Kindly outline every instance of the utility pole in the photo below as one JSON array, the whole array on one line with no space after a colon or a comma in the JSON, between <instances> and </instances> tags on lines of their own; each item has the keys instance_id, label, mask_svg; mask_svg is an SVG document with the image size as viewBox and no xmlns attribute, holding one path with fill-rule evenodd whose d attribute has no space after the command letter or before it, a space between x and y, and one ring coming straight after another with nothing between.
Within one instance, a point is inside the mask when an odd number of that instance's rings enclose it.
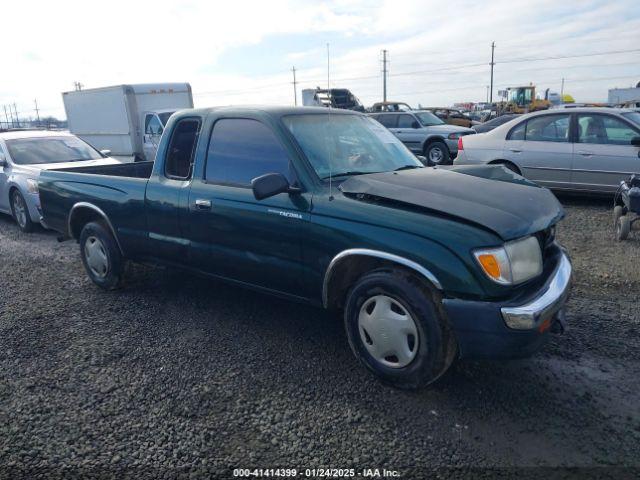
<instances>
[{"instance_id":1,"label":"utility pole","mask_svg":"<svg viewBox=\"0 0 640 480\"><path fill-rule=\"evenodd\" d=\"M492 42L491 49L491 61L490 65L491 67L491 71L490 90L489 103L492 103L493 95L494 70L494 64L495 66L494 57L495 42Z\"/></svg>"},{"instance_id":2,"label":"utility pole","mask_svg":"<svg viewBox=\"0 0 640 480\"><path fill-rule=\"evenodd\" d=\"M563 104L564 102L564 86L565 80L566 79L562 78L561 87L560 99L560 103Z\"/></svg>"},{"instance_id":3,"label":"utility pole","mask_svg":"<svg viewBox=\"0 0 640 480\"><path fill-rule=\"evenodd\" d=\"M330 98L330 48L329 43L326 44L327 48L327 87L328 95ZM331 103L333 103L332 97L331 99Z\"/></svg>"},{"instance_id":4,"label":"utility pole","mask_svg":"<svg viewBox=\"0 0 640 480\"><path fill-rule=\"evenodd\" d=\"M387 66L387 50L385 49L382 51L383 55L383 71L382 69L383 75L383 102L387 102L387 75L388 71Z\"/></svg>"},{"instance_id":5,"label":"utility pole","mask_svg":"<svg viewBox=\"0 0 640 480\"><path fill-rule=\"evenodd\" d=\"M293 79L294 99L294 105L297 106L297 90L296 71L295 67L296 66L292 67Z\"/></svg>"},{"instance_id":6,"label":"utility pole","mask_svg":"<svg viewBox=\"0 0 640 480\"><path fill-rule=\"evenodd\" d=\"M35 110L37 115L37 120L39 126L40 123L40 119L38 106L37 101L37 99L34 99L35 106Z\"/></svg>"}]
</instances>

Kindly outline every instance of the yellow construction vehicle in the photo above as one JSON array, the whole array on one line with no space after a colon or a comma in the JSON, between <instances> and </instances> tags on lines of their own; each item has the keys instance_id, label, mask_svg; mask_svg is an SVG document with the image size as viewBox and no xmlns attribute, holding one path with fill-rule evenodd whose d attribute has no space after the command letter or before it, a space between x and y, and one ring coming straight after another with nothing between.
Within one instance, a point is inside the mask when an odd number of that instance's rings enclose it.
<instances>
[{"instance_id":1,"label":"yellow construction vehicle","mask_svg":"<svg viewBox=\"0 0 640 480\"><path fill-rule=\"evenodd\" d=\"M505 90L506 102L502 102L501 109L504 113L515 113L520 114L540 110L550 109L551 103L548 99L540 99L536 98L536 88L533 84L528 86L518 87L510 87Z\"/></svg>"}]
</instances>

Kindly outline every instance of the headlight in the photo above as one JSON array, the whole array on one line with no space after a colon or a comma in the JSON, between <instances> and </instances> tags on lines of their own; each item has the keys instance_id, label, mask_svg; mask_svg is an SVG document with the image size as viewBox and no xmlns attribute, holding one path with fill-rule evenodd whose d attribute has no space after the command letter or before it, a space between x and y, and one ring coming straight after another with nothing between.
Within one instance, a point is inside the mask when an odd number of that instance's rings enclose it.
<instances>
[{"instance_id":1,"label":"headlight","mask_svg":"<svg viewBox=\"0 0 640 480\"><path fill-rule=\"evenodd\" d=\"M542 272L542 256L539 241L534 237L530 236L523 239L505 243L503 247L475 250L473 253L485 274L496 283L511 285L521 283L537 276Z\"/></svg>"},{"instance_id":2,"label":"headlight","mask_svg":"<svg viewBox=\"0 0 640 480\"><path fill-rule=\"evenodd\" d=\"M456 140L462 136L461 133L452 133L448 135L448 139L452 140Z\"/></svg>"},{"instance_id":3,"label":"headlight","mask_svg":"<svg viewBox=\"0 0 640 480\"><path fill-rule=\"evenodd\" d=\"M28 179L26 180L27 190L28 192L33 194L37 194L39 190L38 189L38 184L37 180L33 179Z\"/></svg>"}]
</instances>

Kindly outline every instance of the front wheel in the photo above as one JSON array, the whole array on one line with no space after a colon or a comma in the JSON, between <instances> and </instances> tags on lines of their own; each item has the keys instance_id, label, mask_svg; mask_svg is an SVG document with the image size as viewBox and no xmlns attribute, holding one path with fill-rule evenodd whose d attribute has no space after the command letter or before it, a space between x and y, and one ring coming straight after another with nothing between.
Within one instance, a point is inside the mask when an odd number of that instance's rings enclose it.
<instances>
[{"instance_id":1,"label":"front wheel","mask_svg":"<svg viewBox=\"0 0 640 480\"><path fill-rule=\"evenodd\" d=\"M435 141L425 147L425 157L427 158L428 164L433 165L439 165L448 163L450 159L450 154L449 150L447 146L444 142L439 141Z\"/></svg>"},{"instance_id":2,"label":"front wheel","mask_svg":"<svg viewBox=\"0 0 640 480\"><path fill-rule=\"evenodd\" d=\"M11 199L11 208L14 219L22 231L27 233L33 231L35 226L34 222L31 220L28 208L25 200L21 193L17 189L12 192Z\"/></svg>"},{"instance_id":3,"label":"front wheel","mask_svg":"<svg viewBox=\"0 0 640 480\"><path fill-rule=\"evenodd\" d=\"M90 222L84 226L81 232L79 241L82 261L86 271L91 280L98 286L106 290L112 290L118 288L122 282L124 271L124 260L117 244L116 240L110 230L101 222Z\"/></svg>"},{"instance_id":4,"label":"front wheel","mask_svg":"<svg viewBox=\"0 0 640 480\"><path fill-rule=\"evenodd\" d=\"M378 270L363 276L350 291L345 308L345 326L350 346L356 357L372 372L384 382L400 388L413 389L425 386L435 381L449 368L456 354L456 342L442 311L437 305L432 292L412 276L402 271L388 270Z\"/></svg>"}]
</instances>

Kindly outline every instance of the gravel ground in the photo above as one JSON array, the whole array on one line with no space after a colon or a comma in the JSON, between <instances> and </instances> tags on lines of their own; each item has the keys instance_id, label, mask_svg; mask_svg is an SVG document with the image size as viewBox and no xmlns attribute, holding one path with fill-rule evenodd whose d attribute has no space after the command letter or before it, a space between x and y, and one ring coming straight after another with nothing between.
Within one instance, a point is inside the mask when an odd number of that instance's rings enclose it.
<instances>
[{"instance_id":1,"label":"gravel ground","mask_svg":"<svg viewBox=\"0 0 640 480\"><path fill-rule=\"evenodd\" d=\"M398 391L381 385L361 368L350 353L340 320L321 311L173 271L146 267L134 267L127 289L105 293L92 285L82 269L76 243L58 243L50 231L23 235L6 216L0 222L0 477L135 476L141 478L232 478L232 468L323 467L388 468L399 472L402 478L422 478L431 471L441 477L515 475L514 467L589 467L579 473L622 478L640 469L640 316L636 303L640 286L640 232L622 245L612 241L610 202L563 198L568 214L557 234L572 254L577 279L568 312L569 331L551 342L531 359L508 362L460 362L434 387L417 393ZM531 469L523 471L538 475L542 470ZM484 472L477 467L501 468Z\"/></svg>"}]
</instances>

